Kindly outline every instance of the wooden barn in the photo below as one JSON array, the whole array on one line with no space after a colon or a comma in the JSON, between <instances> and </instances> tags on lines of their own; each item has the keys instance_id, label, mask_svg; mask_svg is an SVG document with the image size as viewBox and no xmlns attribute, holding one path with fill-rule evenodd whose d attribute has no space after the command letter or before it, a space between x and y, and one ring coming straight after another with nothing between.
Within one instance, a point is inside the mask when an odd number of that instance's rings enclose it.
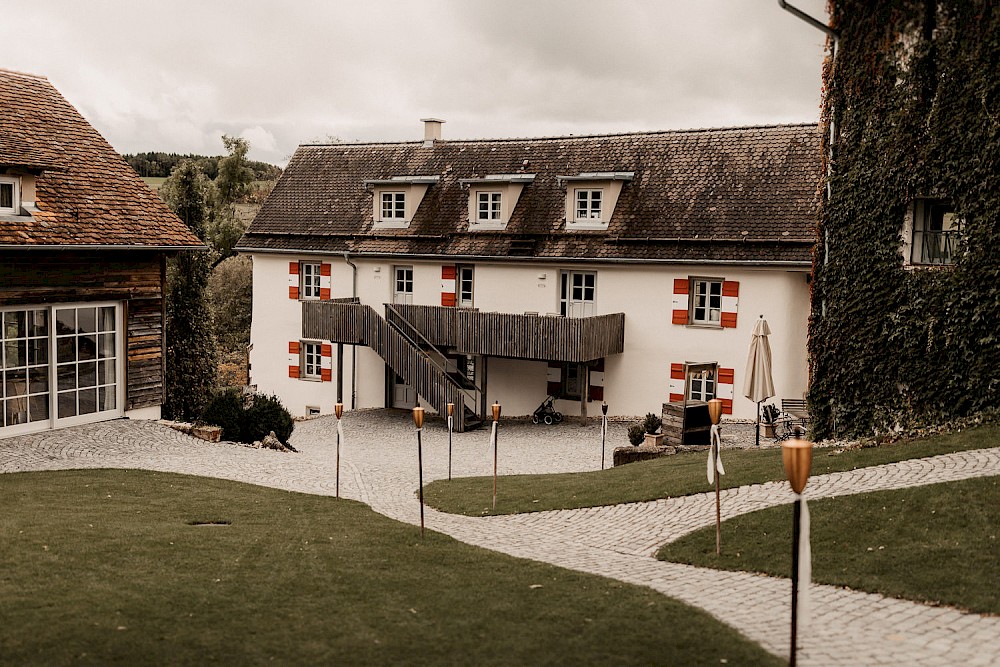
<instances>
[{"instance_id":1,"label":"wooden barn","mask_svg":"<svg viewBox=\"0 0 1000 667\"><path fill-rule=\"evenodd\" d=\"M45 78L0 69L0 360L0 437L122 417L158 419L163 401L165 344L163 295L168 254L203 247L200 241L143 182L105 140Z\"/></svg>"}]
</instances>

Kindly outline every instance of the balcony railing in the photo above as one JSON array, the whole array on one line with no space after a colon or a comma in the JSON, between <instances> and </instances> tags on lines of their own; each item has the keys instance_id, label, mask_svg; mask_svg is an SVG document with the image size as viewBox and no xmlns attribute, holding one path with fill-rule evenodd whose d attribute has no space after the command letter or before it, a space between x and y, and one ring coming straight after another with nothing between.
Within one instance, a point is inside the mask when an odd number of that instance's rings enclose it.
<instances>
[{"instance_id":1,"label":"balcony railing","mask_svg":"<svg viewBox=\"0 0 1000 667\"><path fill-rule=\"evenodd\" d=\"M954 262L958 244L959 232L954 230L948 231L923 231L917 230L914 235L915 239L914 247L915 251L914 263L932 265L946 265Z\"/></svg>"},{"instance_id":2,"label":"balcony railing","mask_svg":"<svg viewBox=\"0 0 1000 667\"><path fill-rule=\"evenodd\" d=\"M395 310L436 346L452 348L458 353L524 359L577 362L589 361L622 352L624 345L624 313L578 318L487 312L470 309L430 306L396 305Z\"/></svg>"}]
</instances>

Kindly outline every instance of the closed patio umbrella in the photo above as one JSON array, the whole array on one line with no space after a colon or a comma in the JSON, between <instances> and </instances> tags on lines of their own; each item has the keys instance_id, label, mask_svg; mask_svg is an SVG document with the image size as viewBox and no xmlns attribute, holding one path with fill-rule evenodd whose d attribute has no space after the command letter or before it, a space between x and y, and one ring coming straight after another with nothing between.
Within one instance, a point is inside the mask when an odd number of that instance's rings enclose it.
<instances>
[{"instance_id":1,"label":"closed patio umbrella","mask_svg":"<svg viewBox=\"0 0 1000 667\"><path fill-rule=\"evenodd\" d=\"M754 327L749 347L744 386L744 395L749 399L757 403L757 426L756 443L759 448L760 405L762 401L775 395L772 373L772 359L768 336L772 333L762 314Z\"/></svg>"}]
</instances>

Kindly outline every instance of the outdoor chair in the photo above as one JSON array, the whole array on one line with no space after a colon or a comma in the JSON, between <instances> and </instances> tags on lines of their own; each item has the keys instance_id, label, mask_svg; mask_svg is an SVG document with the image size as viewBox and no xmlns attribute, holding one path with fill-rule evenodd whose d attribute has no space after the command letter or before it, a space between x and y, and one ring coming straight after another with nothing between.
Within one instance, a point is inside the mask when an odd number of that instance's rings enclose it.
<instances>
[{"instance_id":1,"label":"outdoor chair","mask_svg":"<svg viewBox=\"0 0 1000 667\"><path fill-rule=\"evenodd\" d=\"M804 434L808 428L810 420L807 404L805 399L782 399L781 403L782 417L789 419L788 429L792 431L800 430Z\"/></svg>"}]
</instances>

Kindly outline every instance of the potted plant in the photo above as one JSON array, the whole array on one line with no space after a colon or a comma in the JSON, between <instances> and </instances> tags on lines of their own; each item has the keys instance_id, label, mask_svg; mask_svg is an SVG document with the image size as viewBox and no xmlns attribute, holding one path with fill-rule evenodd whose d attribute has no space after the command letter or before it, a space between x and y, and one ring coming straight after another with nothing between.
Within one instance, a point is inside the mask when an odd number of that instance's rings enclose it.
<instances>
[{"instance_id":1,"label":"potted plant","mask_svg":"<svg viewBox=\"0 0 1000 667\"><path fill-rule=\"evenodd\" d=\"M628 429L628 438L631 444L636 447L640 446L644 440L644 430L641 424L635 424Z\"/></svg>"},{"instance_id":2,"label":"potted plant","mask_svg":"<svg viewBox=\"0 0 1000 667\"><path fill-rule=\"evenodd\" d=\"M662 424L662 418L652 413L648 413L641 424L644 434L644 440L646 445L658 447L662 445L663 440L665 436L660 431Z\"/></svg>"}]
</instances>

